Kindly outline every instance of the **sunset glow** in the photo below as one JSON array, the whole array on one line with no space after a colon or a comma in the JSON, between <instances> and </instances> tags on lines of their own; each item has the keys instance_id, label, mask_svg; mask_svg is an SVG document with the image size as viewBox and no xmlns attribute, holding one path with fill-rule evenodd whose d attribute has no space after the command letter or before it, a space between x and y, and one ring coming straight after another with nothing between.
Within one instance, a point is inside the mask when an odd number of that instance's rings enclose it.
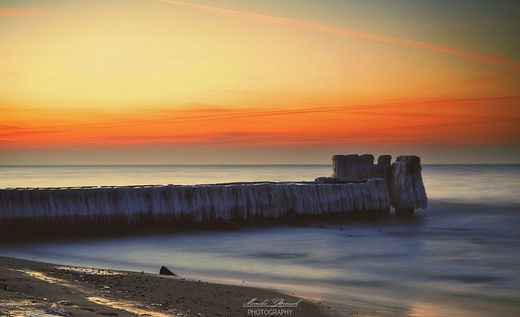
<instances>
[{"instance_id":1,"label":"sunset glow","mask_svg":"<svg viewBox=\"0 0 520 317\"><path fill-rule=\"evenodd\" d=\"M380 1L378 7L363 1L284 1L173 1L168 0L92 1L0 1L0 164L197 164L262 162L267 163L328 163L333 154L366 152L397 155L413 152L429 162L520 163L520 5L506 1L495 2L492 8L480 1L463 1L449 9L434 2Z\"/></svg>"}]
</instances>

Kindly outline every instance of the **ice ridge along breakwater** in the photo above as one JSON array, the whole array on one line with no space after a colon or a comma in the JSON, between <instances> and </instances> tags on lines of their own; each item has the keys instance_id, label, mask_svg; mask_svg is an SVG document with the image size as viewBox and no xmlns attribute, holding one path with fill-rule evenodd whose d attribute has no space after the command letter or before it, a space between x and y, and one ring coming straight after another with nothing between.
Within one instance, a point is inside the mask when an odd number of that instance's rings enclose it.
<instances>
[{"instance_id":1,"label":"ice ridge along breakwater","mask_svg":"<svg viewBox=\"0 0 520 317\"><path fill-rule=\"evenodd\" d=\"M370 154L359 155L355 154L349 155L337 155L333 156L333 170L332 179L337 181L378 178L382 178L386 180L391 198L391 205L395 208L398 213L413 213L413 210L419 208L426 209L428 200L422 178L422 170L420 157L411 155L398 156L395 162L391 164L391 155L380 155L376 166L374 163L374 156Z\"/></svg>"},{"instance_id":2,"label":"ice ridge along breakwater","mask_svg":"<svg viewBox=\"0 0 520 317\"><path fill-rule=\"evenodd\" d=\"M334 172L333 177L322 177L313 182L283 182L239 183L183 186L179 185L155 186L91 187L68 188L0 189L0 233L9 235L46 233L49 229L53 233L84 233L115 230L123 228L188 227L194 224L215 221L246 221L258 218L278 219L298 215L339 214L376 211L389 211L391 206L399 210L411 211L415 208L426 208L426 196L420 173L420 159L415 156L400 156L392 166L387 158L375 165L362 155L356 165L352 156L333 156Z\"/></svg>"}]
</instances>

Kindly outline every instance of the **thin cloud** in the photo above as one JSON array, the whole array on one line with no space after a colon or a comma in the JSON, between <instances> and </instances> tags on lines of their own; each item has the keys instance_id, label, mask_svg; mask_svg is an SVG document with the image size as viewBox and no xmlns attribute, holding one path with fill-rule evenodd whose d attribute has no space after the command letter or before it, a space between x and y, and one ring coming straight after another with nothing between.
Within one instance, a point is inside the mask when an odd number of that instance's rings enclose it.
<instances>
[{"instance_id":1,"label":"thin cloud","mask_svg":"<svg viewBox=\"0 0 520 317\"><path fill-rule=\"evenodd\" d=\"M87 110L63 110L58 116L54 110L41 110L33 115L33 120L25 118L28 109L3 107L7 117L22 118L20 122L0 123L0 148L38 148L58 146L90 146L168 144L190 144L196 146L242 145L249 146L284 144L295 146L329 144L342 144L363 138L367 143L382 144L394 142L402 144L422 140L426 144L454 143L459 144L492 142L518 144L517 138L520 114L516 107L520 97L500 98L446 99L343 106L326 106L322 108L278 109L221 109L217 111L212 107L201 108L194 115L189 108L172 110L158 109L134 110L121 115ZM85 118L79 122L75 117Z\"/></svg>"},{"instance_id":2,"label":"thin cloud","mask_svg":"<svg viewBox=\"0 0 520 317\"><path fill-rule=\"evenodd\" d=\"M419 100L402 102L375 104L349 105L327 106L308 108L284 109L227 109L223 108L216 112L214 108L208 107L209 111L204 108L199 109L194 115L192 110L188 109L169 111L164 111L159 114L162 119L154 120L155 123L166 123L191 122L235 119L246 118L253 118L257 119L278 116L294 116L319 113L320 114L328 113L347 114L369 114L372 116L383 116L392 115L406 117L417 117L426 115L422 111L426 107L450 107L466 105L470 108L474 108L480 104L488 105L491 104L513 103L520 102L520 97L504 97L500 98L477 98L457 99ZM444 113L426 114L429 116L434 116L438 118L461 118L472 117L474 116L463 112L458 114L450 113ZM134 122L145 122L150 119L143 119ZM416 109L416 112L408 112L409 109ZM144 117L143 113L135 116L138 117ZM403 109L407 111L395 112L399 109Z\"/></svg>"},{"instance_id":3,"label":"thin cloud","mask_svg":"<svg viewBox=\"0 0 520 317\"><path fill-rule=\"evenodd\" d=\"M44 10L38 9L17 8L9 7L0 7L0 17L21 18L35 18L42 17L48 14L48 12Z\"/></svg>"},{"instance_id":4,"label":"thin cloud","mask_svg":"<svg viewBox=\"0 0 520 317\"><path fill-rule=\"evenodd\" d=\"M468 51L461 50L450 47L423 42L416 41L386 36L353 30L345 28L298 20L270 16L240 11L219 8L173 0L153 0L153 1L173 4L216 13L219 14L242 18L248 20L275 24L293 27L320 31L337 34L345 35L351 37L360 38L380 42L393 44L417 48L470 58L499 64L520 68L520 62L489 55Z\"/></svg>"},{"instance_id":5,"label":"thin cloud","mask_svg":"<svg viewBox=\"0 0 520 317\"><path fill-rule=\"evenodd\" d=\"M494 21L456 22L407 22L385 21L358 21L350 22L350 25L357 27L371 27L375 26L380 27L397 27L395 26L403 27L403 26L416 28L421 26L438 27L460 27L483 26L520 26L520 21L506 20L502 20L498 21Z\"/></svg>"},{"instance_id":6,"label":"thin cloud","mask_svg":"<svg viewBox=\"0 0 520 317\"><path fill-rule=\"evenodd\" d=\"M505 82L510 80L514 78L517 72L513 71L505 71L507 72L502 72L484 76L477 77L465 80L448 83L448 85L459 84L479 84L500 83Z\"/></svg>"}]
</instances>

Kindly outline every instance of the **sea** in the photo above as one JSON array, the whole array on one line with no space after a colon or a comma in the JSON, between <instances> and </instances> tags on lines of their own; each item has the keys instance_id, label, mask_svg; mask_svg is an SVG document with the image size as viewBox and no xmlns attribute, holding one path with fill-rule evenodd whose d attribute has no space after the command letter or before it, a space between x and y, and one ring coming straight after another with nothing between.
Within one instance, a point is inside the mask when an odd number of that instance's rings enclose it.
<instances>
[{"instance_id":1,"label":"sea","mask_svg":"<svg viewBox=\"0 0 520 317\"><path fill-rule=\"evenodd\" d=\"M428 208L416 210L414 219L401 219L394 216L381 220L320 223L302 227L282 226L245 228L232 232L199 231L147 233L121 237L94 237L72 240L35 241L11 244L0 243L0 255L67 265L156 273L163 264L177 274L188 279L274 289L334 307L334 316L349 316L356 312L360 316L520 316L520 165L426 165L422 174L429 201ZM22 188L186 184L208 184L253 181L311 181L320 176L331 176L331 165L206 165L166 166L0 166L0 188Z\"/></svg>"}]
</instances>

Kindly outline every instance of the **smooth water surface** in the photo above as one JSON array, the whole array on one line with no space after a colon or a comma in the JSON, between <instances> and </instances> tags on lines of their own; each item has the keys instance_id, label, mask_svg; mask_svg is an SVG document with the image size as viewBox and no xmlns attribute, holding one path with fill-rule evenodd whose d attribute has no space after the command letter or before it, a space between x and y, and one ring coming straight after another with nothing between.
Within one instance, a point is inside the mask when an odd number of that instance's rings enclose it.
<instances>
[{"instance_id":1,"label":"smooth water surface","mask_svg":"<svg viewBox=\"0 0 520 317\"><path fill-rule=\"evenodd\" d=\"M517 258L520 252L520 201L518 189L520 185L520 166L426 165L422 173L429 198L429 207L425 210L417 210L415 220L401 220L393 218L376 222L326 223L324 228L310 226L306 228L280 227L245 229L235 232L198 232L163 234L151 234L134 237L22 244L0 247L4 255L65 264L151 272L156 273L162 264L180 275L192 279L273 288L320 300L343 304L358 302L372 306L395 309L397 316L520 316L520 265ZM295 179L308 180L324 174L327 166L283 167L284 175L295 175ZM297 176L302 171L314 176L306 178ZM234 174L237 169L227 167L227 174ZM216 180L199 176L204 179L211 184Z\"/></svg>"},{"instance_id":2,"label":"smooth water surface","mask_svg":"<svg viewBox=\"0 0 520 317\"><path fill-rule=\"evenodd\" d=\"M36 188L59 187L104 186L151 185L166 185L170 184L179 185L210 184L236 182L269 181L313 181L316 177L332 175L332 169L330 165L118 165L114 166L0 166L0 188Z\"/></svg>"}]
</instances>

